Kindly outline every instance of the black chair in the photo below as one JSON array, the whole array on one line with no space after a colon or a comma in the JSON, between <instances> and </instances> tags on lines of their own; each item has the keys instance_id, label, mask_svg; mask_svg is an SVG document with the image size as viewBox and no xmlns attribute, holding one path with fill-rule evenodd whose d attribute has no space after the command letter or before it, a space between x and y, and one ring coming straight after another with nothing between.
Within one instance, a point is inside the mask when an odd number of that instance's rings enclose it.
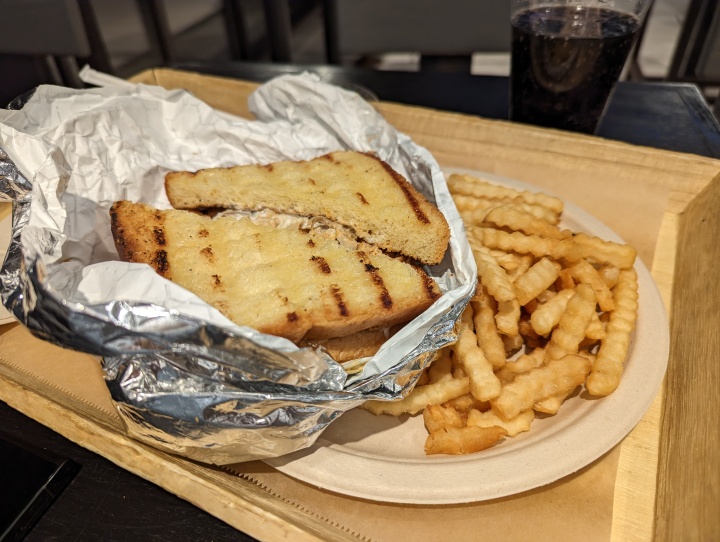
<instances>
[{"instance_id":1,"label":"black chair","mask_svg":"<svg viewBox=\"0 0 720 542\"><path fill-rule=\"evenodd\" d=\"M90 56L91 49L80 7L77 0L0 0L0 13L2 13L3 37L0 47L0 54L19 66L25 60L41 73L47 82L75 87L83 85L78 76L77 58ZM9 81L13 78L6 75L5 80Z\"/></svg>"},{"instance_id":2,"label":"black chair","mask_svg":"<svg viewBox=\"0 0 720 542\"><path fill-rule=\"evenodd\" d=\"M447 71L470 71L472 53L478 52L510 52L510 4L508 0L322 0L326 56L329 64L362 64L372 66L373 60L386 53L420 53L420 69L433 69ZM289 21L289 0L266 0L265 3L274 61L292 62L292 30Z\"/></svg>"},{"instance_id":3,"label":"black chair","mask_svg":"<svg viewBox=\"0 0 720 542\"><path fill-rule=\"evenodd\" d=\"M412 52L420 54L420 69L436 69L448 71L470 71L472 52L506 52L510 50L510 1L503 0L324 0L326 50L329 63L341 64L347 56L370 58L389 52Z\"/></svg>"}]
</instances>

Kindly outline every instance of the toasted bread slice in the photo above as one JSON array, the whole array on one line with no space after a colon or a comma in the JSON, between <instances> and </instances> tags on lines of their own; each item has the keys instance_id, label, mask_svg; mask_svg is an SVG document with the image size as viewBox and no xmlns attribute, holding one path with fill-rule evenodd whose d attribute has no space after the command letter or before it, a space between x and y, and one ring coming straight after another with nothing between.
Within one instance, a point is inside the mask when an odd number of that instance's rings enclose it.
<instances>
[{"instance_id":1,"label":"toasted bread slice","mask_svg":"<svg viewBox=\"0 0 720 542\"><path fill-rule=\"evenodd\" d=\"M206 169L195 172L171 172L166 175L165 182L166 193L173 207L180 209L199 209L216 208L254 210L267 208L277 212L305 216L323 216L352 229L358 238L393 253L398 253L428 264L439 264L447 248L450 235L448 224L441 212L390 166L372 154L345 151L331 153L309 161L294 162L288 161L264 165L252 165Z\"/></svg>"},{"instance_id":2,"label":"toasted bread slice","mask_svg":"<svg viewBox=\"0 0 720 542\"><path fill-rule=\"evenodd\" d=\"M294 341L346 336L368 328L391 326L411 319L426 309L440 294L437 284L421 269L367 246L367 250L353 250L316 230L306 232L296 229L257 225L247 218L222 217L213 219L197 213L179 210L161 211L147 205L121 201L115 203L111 210L112 231L118 251L122 260L149 264L160 274L193 292L238 324L252 327L262 332L282 336Z\"/></svg>"}]
</instances>

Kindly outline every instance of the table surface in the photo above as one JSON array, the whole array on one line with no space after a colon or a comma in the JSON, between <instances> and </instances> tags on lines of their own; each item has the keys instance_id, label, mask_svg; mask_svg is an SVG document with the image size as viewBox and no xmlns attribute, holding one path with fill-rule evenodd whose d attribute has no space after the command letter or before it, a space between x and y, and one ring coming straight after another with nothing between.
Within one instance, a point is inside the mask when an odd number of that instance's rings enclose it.
<instances>
[{"instance_id":1,"label":"table surface","mask_svg":"<svg viewBox=\"0 0 720 542\"><path fill-rule=\"evenodd\" d=\"M219 520L151 483L124 470L105 459L75 444L0 402L0 415L4 432L40 449L50 449L79 463L82 467L75 478L29 533L27 540L71 539L76 540L123 540L127 539L180 540L253 540ZM720 127L695 86L683 84L653 84L623 83L618 86L597 135L636 144L720 158ZM324 80L350 87L357 85L369 90L380 99L500 119L507 117L507 78L448 74L420 74L409 72L376 72L360 69L326 67L310 67ZM262 82L282 73L295 73L309 68L272 64L233 63L213 66L189 64L175 67L194 71Z\"/></svg>"}]
</instances>

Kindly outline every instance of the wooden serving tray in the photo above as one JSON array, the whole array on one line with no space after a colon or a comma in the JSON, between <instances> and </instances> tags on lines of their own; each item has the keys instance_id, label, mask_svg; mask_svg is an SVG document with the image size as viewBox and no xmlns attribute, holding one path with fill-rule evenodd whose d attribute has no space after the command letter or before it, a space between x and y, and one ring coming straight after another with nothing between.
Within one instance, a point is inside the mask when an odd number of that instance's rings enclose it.
<instances>
[{"instance_id":1,"label":"wooden serving tray","mask_svg":"<svg viewBox=\"0 0 720 542\"><path fill-rule=\"evenodd\" d=\"M511 539L518 534L509 526L516 520L533 526L533 539L633 540L694 538L707 539L720 533L718 481L720 477L720 433L718 426L717 386L720 381L720 364L715 363L719 320L715 264L719 255L720 160L656 150L596 138L387 103L376 104L388 121L432 152L442 166L473 169L523 181L558 195L590 212L634 246L653 274L671 316L671 351L665 386L644 418L618 447L582 471L542 489L507 499L458 507L410 507L348 499L298 483L257 462L226 468L213 468L168 455L127 438L105 388L97 359L39 342L15 323L0 328L0 399L70 439L191 502L248 534L263 540L429 540L444 535L455 540L473 539L481 527L486 538ZM257 84L157 68L137 75L133 81L187 90L217 108L249 118L246 100ZM583 521L570 521L569 509ZM10 212L4 204L0 218ZM430 525L440 517L447 523Z\"/></svg>"}]
</instances>

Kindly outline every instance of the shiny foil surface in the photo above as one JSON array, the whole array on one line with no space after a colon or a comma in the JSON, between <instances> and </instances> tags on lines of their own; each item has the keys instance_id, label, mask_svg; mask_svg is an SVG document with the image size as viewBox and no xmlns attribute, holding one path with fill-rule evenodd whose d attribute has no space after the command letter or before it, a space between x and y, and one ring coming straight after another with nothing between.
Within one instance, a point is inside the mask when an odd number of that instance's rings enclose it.
<instances>
[{"instance_id":1,"label":"shiny foil surface","mask_svg":"<svg viewBox=\"0 0 720 542\"><path fill-rule=\"evenodd\" d=\"M475 264L441 171L429 153L389 126L375 110L355 94L323 83L310 74L280 78L260 87L249 103L258 120L231 119L184 92L142 86L78 90L42 86L16 111L0 111L0 198L13 202L12 240L0 274L2 302L34 335L58 345L101 356L106 382L129 435L152 446L203 462L225 464L283 455L310 446L326 427L346 411L369 399L395 400L406 395L438 349L455 340L453 325L475 289ZM109 229L108 209L116 199L130 199L168 209L162 182L167 171L310 158L338 149L373 151L407 177L445 213L453 233L445 262L427 269L444 292L434 305L390 339L376 355L357 364L351 374L322 350L300 349L291 342L236 325L190 293L158 276L146 266L118 261Z\"/></svg>"}]
</instances>

